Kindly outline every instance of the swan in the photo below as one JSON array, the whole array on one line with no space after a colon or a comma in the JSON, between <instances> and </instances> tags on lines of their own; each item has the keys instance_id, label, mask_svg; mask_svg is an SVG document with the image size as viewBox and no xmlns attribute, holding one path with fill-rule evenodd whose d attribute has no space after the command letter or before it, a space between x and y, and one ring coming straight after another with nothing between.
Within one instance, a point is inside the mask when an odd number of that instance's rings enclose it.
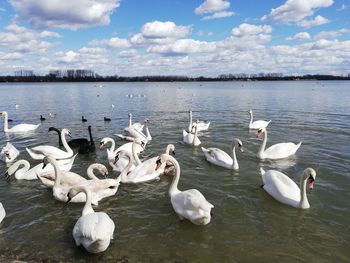
<instances>
[{"instance_id":1,"label":"swan","mask_svg":"<svg viewBox=\"0 0 350 263\"><path fill-rule=\"evenodd\" d=\"M30 156L34 159L38 159L42 160L44 157L49 155L56 159L62 159L69 158L73 155L73 151L69 146L66 141L65 135L69 135L70 137L70 132L68 129L64 128L61 132L61 137L62 143L66 151L64 151L56 147L48 145L41 145L31 148L26 148L26 149Z\"/></svg>"},{"instance_id":2,"label":"swan","mask_svg":"<svg viewBox=\"0 0 350 263\"><path fill-rule=\"evenodd\" d=\"M206 121L205 122L197 120L197 124L198 132L203 131L207 131L209 128L210 122ZM190 109L189 114L189 121L188 132L191 133L192 131L192 127L193 123L192 118L192 112Z\"/></svg>"},{"instance_id":3,"label":"swan","mask_svg":"<svg viewBox=\"0 0 350 263\"><path fill-rule=\"evenodd\" d=\"M79 148L78 152L81 153L86 153L90 151L94 151L95 150L95 146L92 135L91 130L91 125L89 125L88 128L89 135L90 139L90 142L88 139L84 138L76 138L69 141L66 143L72 148ZM64 145L63 144L61 138L61 131L58 129L54 127L49 127L48 132L55 131L58 135L59 141L59 145L60 147Z\"/></svg>"},{"instance_id":4,"label":"swan","mask_svg":"<svg viewBox=\"0 0 350 263\"><path fill-rule=\"evenodd\" d=\"M249 109L248 112L250 115L249 129L255 129L266 128L269 124L271 121L272 120L266 121L262 120L258 120L253 122L253 113L251 109Z\"/></svg>"},{"instance_id":5,"label":"swan","mask_svg":"<svg viewBox=\"0 0 350 263\"><path fill-rule=\"evenodd\" d=\"M5 209L4 208L1 202L0 203L0 224L2 222L6 215Z\"/></svg>"},{"instance_id":6,"label":"swan","mask_svg":"<svg viewBox=\"0 0 350 263\"><path fill-rule=\"evenodd\" d=\"M115 156L117 152L121 150L125 150L132 154L132 148L133 142L126 143L119 147L119 148L115 149L115 142L112 138L106 137L100 141L100 146L98 147L102 150L105 144L111 143L111 147L108 149L107 147L107 156L109 163L113 170L121 172L127 165L129 160L125 157L120 159L116 162L115 161ZM142 145L136 145L136 149L135 150L137 154L143 151L145 147L146 143L144 141ZM135 166L135 165L130 168L132 170Z\"/></svg>"},{"instance_id":7,"label":"swan","mask_svg":"<svg viewBox=\"0 0 350 263\"><path fill-rule=\"evenodd\" d=\"M17 158L20 152L10 143L8 141L7 143L2 149L0 155L1 160L2 160L7 163L12 162Z\"/></svg>"},{"instance_id":8,"label":"swan","mask_svg":"<svg viewBox=\"0 0 350 263\"><path fill-rule=\"evenodd\" d=\"M123 158L125 156L128 158L129 162L128 164L120 174L120 178L122 183L138 183L145 182L157 179L159 179L160 175L164 174L166 165L165 162L160 168L159 156L153 157L142 162L142 164L134 150L132 157L129 152L123 150L118 152L115 158L116 162L119 158ZM135 170L130 171L131 165L133 162L135 158L138 165L133 169ZM165 152L170 153L168 152L175 147L172 145L168 145ZM138 144L135 141L134 144Z\"/></svg>"},{"instance_id":9,"label":"swan","mask_svg":"<svg viewBox=\"0 0 350 263\"><path fill-rule=\"evenodd\" d=\"M54 168L55 174L55 180L54 184L52 188L54 198L59 201L67 202L68 198L67 194L70 188L74 186L83 186L88 187L92 194L91 200L94 205L98 205L98 202L102 199L106 197L114 195L117 191L120 183L120 181L115 179L91 180L84 180L74 185L65 185L61 184L62 173L59 167L57 162L54 158L50 156L46 156L43 160L44 164L44 168L47 164L51 163ZM85 202L87 197L83 194L79 194L72 198L71 202Z\"/></svg>"},{"instance_id":10,"label":"swan","mask_svg":"<svg viewBox=\"0 0 350 263\"><path fill-rule=\"evenodd\" d=\"M17 132L24 132L33 131L37 129L40 125L40 123L36 125L32 124L20 124L16 125L11 128L8 128L8 113L5 111L1 112L0 111L0 116L4 116L4 132L10 132L8 133Z\"/></svg>"},{"instance_id":11,"label":"swan","mask_svg":"<svg viewBox=\"0 0 350 263\"><path fill-rule=\"evenodd\" d=\"M207 161L213 164L226 168L235 170L239 170L239 165L236 156L235 148L237 147L242 153L243 151L243 146L241 140L237 138L235 138L232 143L232 158L225 152L223 150L216 148L207 148L201 147Z\"/></svg>"},{"instance_id":12,"label":"swan","mask_svg":"<svg viewBox=\"0 0 350 263\"><path fill-rule=\"evenodd\" d=\"M146 134L145 134L140 130L138 130L132 126L126 127L123 132L123 134L115 134L119 137L126 140L133 141L137 138L138 138L144 141L151 141L152 139L152 137L150 133L148 125L149 121L150 120L146 118L144 121L144 125L146 132Z\"/></svg>"},{"instance_id":13,"label":"swan","mask_svg":"<svg viewBox=\"0 0 350 263\"><path fill-rule=\"evenodd\" d=\"M162 165L168 161L174 164L175 170L175 174L172 182L169 189L169 194L172 205L175 211L178 215L180 219L186 218L194 224L199 225L205 225L209 223L211 219L211 209L215 207L206 200L204 196L196 189L192 189L184 191L180 191L178 188L178 184L180 177L180 168L179 164L174 157L167 154L162 154L159 159Z\"/></svg>"},{"instance_id":14,"label":"swan","mask_svg":"<svg viewBox=\"0 0 350 263\"><path fill-rule=\"evenodd\" d=\"M61 175L60 182L61 186L72 187L75 185L82 183L87 181L87 179L83 177L76 173L68 171L61 171ZM108 170L103 164L95 163L88 166L87 171L87 177L93 180L99 180L99 178L95 175L93 171L96 170L101 174L106 177L108 174ZM52 188L54 185L55 179L56 177L54 173L49 173L51 174L39 175L38 177L45 186Z\"/></svg>"},{"instance_id":15,"label":"swan","mask_svg":"<svg viewBox=\"0 0 350 263\"><path fill-rule=\"evenodd\" d=\"M263 182L263 187L265 191L278 201L296 208L306 209L310 208L306 193L306 185L309 189L313 189L313 184L315 180L316 176L316 171L312 168L306 168L302 173L300 177L300 190L295 182L286 175L276 170L269 170L265 172L261 167L260 170Z\"/></svg>"},{"instance_id":16,"label":"swan","mask_svg":"<svg viewBox=\"0 0 350 263\"><path fill-rule=\"evenodd\" d=\"M302 142L298 143L297 145L291 142L274 144L265 150L267 139L267 132L266 128L261 128L263 129L259 129L257 133L257 137L263 136L261 135L264 134L264 138L260 148L256 156L260 159L269 159L273 160L286 158L292 155L294 155L302 143Z\"/></svg>"},{"instance_id":17,"label":"swan","mask_svg":"<svg viewBox=\"0 0 350 263\"><path fill-rule=\"evenodd\" d=\"M82 245L88 252L93 253L97 253L105 251L108 247L112 238L113 240L113 235L115 227L113 220L104 212L94 212L91 203L92 195L90 190L86 187L74 187L69 190L68 195L68 201L75 197L77 194L82 193L86 196L86 201L84 207L82 211L82 216L78 220L75 225L72 232L76 245L78 246Z\"/></svg>"},{"instance_id":18,"label":"swan","mask_svg":"<svg viewBox=\"0 0 350 263\"><path fill-rule=\"evenodd\" d=\"M17 180L33 180L38 179L37 176L44 176L53 175L54 171L53 166L49 165L44 168L43 168L41 163L31 168L30 167L30 163L26 160L18 160L13 164L9 167L5 174L5 178L9 181L13 173ZM68 159L63 159L58 161L59 168L63 171L68 171L71 169L77 154L75 154L75 155Z\"/></svg>"},{"instance_id":19,"label":"swan","mask_svg":"<svg viewBox=\"0 0 350 263\"><path fill-rule=\"evenodd\" d=\"M192 126L193 128L191 130L194 128L195 130L194 134L193 134L189 132L189 133L184 130L183 131L183 139L184 143L193 145L194 146L198 146L202 143L201 142L198 137L198 130L196 122L195 124L194 122Z\"/></svg>"},{"instance_id":20,"label":"swan","mask_svg":"<svg viewBox=\"0 0 350 263\"><path fill-rule=\"evenodd\" d=\"M132 113L128 113L129 122L129 126L127 127L132 127L137 130L140 131L142 131L144 126L145 125L143 125L140 123L132 123Z\"/></svg>"}]
</instances>

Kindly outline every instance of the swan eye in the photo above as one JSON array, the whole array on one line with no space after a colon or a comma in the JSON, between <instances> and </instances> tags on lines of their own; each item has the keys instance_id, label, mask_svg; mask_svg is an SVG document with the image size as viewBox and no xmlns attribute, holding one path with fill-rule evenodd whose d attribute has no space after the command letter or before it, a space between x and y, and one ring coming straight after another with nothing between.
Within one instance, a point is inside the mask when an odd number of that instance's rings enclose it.
<instances>
[{"instance_id":1,"label":"swan eye","mask_svg":"<svg viewBox=\"0 0 350 263\"><path fill-rule=\"evenodd\" d=\"M314 181L314 179L312 175L310 175L308 179L309 180L312 182Z\"/></svg>"}]
</instances>

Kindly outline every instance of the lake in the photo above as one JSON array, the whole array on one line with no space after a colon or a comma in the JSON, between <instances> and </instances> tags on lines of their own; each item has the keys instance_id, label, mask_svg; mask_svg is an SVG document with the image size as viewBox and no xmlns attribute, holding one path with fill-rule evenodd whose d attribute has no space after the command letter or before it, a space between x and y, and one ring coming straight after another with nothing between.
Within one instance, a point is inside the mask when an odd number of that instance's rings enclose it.
<instances>
[{"instance_id":1,"label":"lake","mask_svg":"<svg viewBox=\"0 0 350 263\"><path fill-rule=\"evenodd\" d=\"M105 211L115 223L114 238L106 252L95 255L75 246L72 230L84 206L80 203L61 203L53 198L51 189L47 189L37 181L12 180L8 184L3 176L8 166L0 161L0 199L8 214L0 225L0 259L18 259L27 261L74 262L350 262L350 206L349 202L350 194L350 81L278 81L267 82L117 83L27 83L0 84L0 111L7 111L13 121L9 126L21 123L40 123L40 114L46 118L36 132L29 134L3 134L3 117L0 121L0 148L10 141L21 152L17 160L26 158L33 166L41 162L30 158L24 148L44 144L58 146L57 133L47 133L50 126L70 129L73 138L88 137L87 127L91 124L93 136L96 146L103 137L114 137L118 146L126 142L114 136L128 126L128 112L132 112L134 122L141 122L146 118L150 119L149 128L153 138L140 158L152 157L164 152L166 145L170 143L175 145L176 158L181 166L180 190L196 188L215 206L210 223L205 226L197 226L186 220L180 221L172 207L167 193L173 176L162 176L160 180L138 184L121 184L115 196L102 200L95 211ZM311 207L307 210L296 209L277 202L261 188L260 168L281 170L299 185L299 175L307 167L313 167L317 173L314 189L307 193ZM203 147L217 147L229 152L232 138L242 139L245 152L236 154L241 169L236 172L213 165L206 161L200 147L192 147L182 143L182 130L188 127L188 110L193 110L193 119L212 121L208 131L199 134ZM253 109L254 119L272 120L268 128L268 146L280 142L303 142L295 156L286 160L274 162L260 161L256 156L262 141L255 133L248 130L249 109ZM108 163L106 150L97 149L88 155L78 154L71 171L86 176L86 167L95 162L105 164L109 170L109 177L116 178L119 173L113 172ZM112 118L111 122L103 122L103 116ZM57 114L53 119L49 117L49 112ZM83 114L88 122L80 121Z\"/></svg>"}]
</instances>

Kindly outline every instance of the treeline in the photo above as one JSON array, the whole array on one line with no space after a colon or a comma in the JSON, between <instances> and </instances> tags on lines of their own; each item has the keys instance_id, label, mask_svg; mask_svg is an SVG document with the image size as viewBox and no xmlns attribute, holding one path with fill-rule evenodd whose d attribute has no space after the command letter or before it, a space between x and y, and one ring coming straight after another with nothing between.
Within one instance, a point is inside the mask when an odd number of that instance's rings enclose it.
<instances>
[{"instance_id":1,"label":"treeline","mask_svg":"<svg viewBox=\"0 0 350 263\"><path fill-rule=\"evenodd\" d=\"M274 81L289 80L293 81L298 80L350 80L350 76L319 75L321 74L313 75L307 74L309 75L297 76L271 76L267 75L263 76L229 76L207 77L202 76L198 77L176 76L136 76L132 77L120 76L98 76L98 75L91 77L56 77L48 75L44 76L0 76L0 82L148 82L146 81L155 82L173 82L178 81L182 82L191 81Z\"/></svg>"}]
</instances>

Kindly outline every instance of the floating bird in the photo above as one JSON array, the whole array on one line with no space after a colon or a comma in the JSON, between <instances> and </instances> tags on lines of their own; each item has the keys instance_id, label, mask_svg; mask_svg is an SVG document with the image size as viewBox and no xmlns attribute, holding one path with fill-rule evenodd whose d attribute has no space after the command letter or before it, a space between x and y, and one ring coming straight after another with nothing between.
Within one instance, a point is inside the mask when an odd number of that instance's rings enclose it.
<instances>
[{"instance_id":1,"label":"floating bird","mask_svg":"<svg viewBox=\"0 0 350 263\"><path fill-rule=\"evenodd\" d=\"M82 118L82 122L87 122L87 120L83 115Z\"/></svg>"},{"instance_id":2,"label":"floating bird","mask_svg":"<svg viewBox=\"0 0 350 263\"><path fill-rule=\"evenodd\" d=\"M107 117L104 117L104 121L107 122L111 121L111 119Z\"/></svg>"},{"instance_id":3,"label":"floating bird","mask_svg":"<svg viewBox=\"0 0 350 263\"><path fill-rule=\"evenodd\" d=\"M5 111L1 112L0 111L0 116L4 116L4 132L12 133L19 132L27 132L36 130L40 125L40 124L35 125L33 124L20 124L16 125L11 128L8 128L8 113Z\"/></svg>"},{"instance_id":4,"label":"floating bird","mask_svg":"<svg viewBox=\"0 0 350 263\"><path fill-rule=\"evenodd\" d=\"M41 115L40 114L40 119L41 121L45 121L47 119L45 118Z\"/></svg>"},{"instance_id":5,"label":"floating bird","mask_svg":"<svg viewBox=\"0 0 350 263\"><path fill-rule=\"evenodd\" d=\"M306 209L310 208L306 193L306 187L313 190L313 184L316 177L316 173L314 169L310 168L306 168L302 173L300 177L300 189L297 184L286 175L276 170L271 170L265 171L261 168L260 170L263 182L262 188L268 193L275 199L280 202L297 208Z\"/></svg>"},{"instance_id":6,"label":"floating bird","mask_svg":"<svg viewBox=\"0 0 350 263\"><path fill-rule=\"evenodd\" d=\"M253 113L251 109L249 109L248 112L250 115L249 129L259 129L266 128L269 124L271 121L272 120L266 121L262 120L258 120L253 122Z\"/></svg>"}]
</instances>

